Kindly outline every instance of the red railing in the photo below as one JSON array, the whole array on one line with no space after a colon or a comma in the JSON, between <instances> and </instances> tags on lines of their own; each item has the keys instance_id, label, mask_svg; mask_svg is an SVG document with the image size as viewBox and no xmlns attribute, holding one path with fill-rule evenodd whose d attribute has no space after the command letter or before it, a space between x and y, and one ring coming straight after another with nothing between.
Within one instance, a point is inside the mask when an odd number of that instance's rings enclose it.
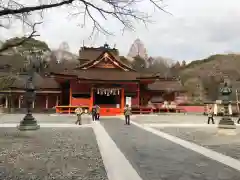
<instances>
[{"instance_id":1,"label":"red railing","mask_svg":"<svg viewBox=\"0 0 240 180\"><path fill-rule=\"evenodd\" d=\"M56 108L56 113L66 113L71 114L69 113L74 113L76 108L79 107L79 106L58 106L54 107ZM89 107L88 106L80 106L81 107L85 110L86 108L88 112L89 111Z\"/></svg>"},{"instance_id":2,"label":"red railing","mask_svg":"<svg viewBox=\"0 0 240 180\"><path fill-rule=\"evenodd\" d=\"M184 106L178 106L175 108L166 108L159 106L150 107L142 106L137 107L136 105L136 107L132 107L132 113L135 114L147 114L164 112L168 112L179 113L184 112L182 113L191 112L204 112L204 107L200 107L194 106L193 107L189 106L188 107ZM104 116L107 115L116 115L123 114L122 110L121 108L109 107L101 107L100 110L100 114ZM56 106L56 113L74 113L76 108L79 107L79 106ZM81 107L85 110L90 111L89 106L80 106Z\"/></svg>"}]
</instances>

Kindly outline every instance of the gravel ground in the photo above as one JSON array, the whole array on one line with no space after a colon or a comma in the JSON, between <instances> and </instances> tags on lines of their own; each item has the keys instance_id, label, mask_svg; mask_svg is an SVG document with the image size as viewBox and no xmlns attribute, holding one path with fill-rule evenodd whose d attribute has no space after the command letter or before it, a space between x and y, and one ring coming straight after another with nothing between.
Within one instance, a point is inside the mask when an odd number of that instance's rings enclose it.
<instances>
[{"instance_id":1,"label":"gravel ground","mask_svg":"<svg viewBox=\"0 0 240 180\"><path fill-rule=\"evenodd\" d=\"M240 160L240 127L236 128L237 135L231 136L218 134L218 129L216 128L155 128L167 133L178 137L185 140L193 142L200 145L211 149L221 153L232 157Z\"/></svg>"},{"instance_id":2,"label":"gravel ground","mask_svg":"<svg viewBox=\"0 0 240 180\"><path fill-rule=\"evenodd\" d=\"M20 132L13 128L0 128L0 180L50 180L48 179L56 180L107 180L107 176L93 131L91 128L78 129L62 128L53 129L51 128L43 128L37 131L31 132Z\"/></svg>"},{"instance_id":3,"label":"gravel ground","mask_svg":"<svg viewBox=\"0 0 240 180\"><path fill-rule=\"evenodd\" d=\"M178 145L151 133L143 130L133 125L129 126L124 125L124 121L117 119L103 119L101 123L119 148L132 165L142 178L144 180L240 180L240 172L233 169L215 161L207 158L197 153L190 150L184 148Z\"/></svg>"},{"instance_id":4,"label":"gravel ground","mask_svg":"<svg viewBox=\"0 0 240 180\"><path fill-rule=\"evenodd\" d=\"M35 119L40 123L59 123L70 124L74 124L76 120L76 116L70 115L55 115L57 116L46 114L34 114ZM23 119L24 115L25 114L3 114L1 115L0 116L0 123L18 123ZM87 124L91 123L91 116L87 115L83 115L82 118L82 122L83 124Z\"/></svg>"}]
</instances>

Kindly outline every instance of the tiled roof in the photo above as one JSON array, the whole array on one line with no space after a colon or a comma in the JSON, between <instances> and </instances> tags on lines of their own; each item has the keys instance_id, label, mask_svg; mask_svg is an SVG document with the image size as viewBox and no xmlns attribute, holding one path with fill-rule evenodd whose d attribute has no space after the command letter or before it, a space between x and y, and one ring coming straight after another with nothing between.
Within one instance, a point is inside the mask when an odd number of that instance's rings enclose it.
<instances>
[{"instance_id":1,"label":"tiled roof","mask_svg":"<svg viewBox=\"0 0 240 180\"><path fill-rule=\"evenodd\" d=\"M160 103L164 102L164 101L163 97L159 96L154 96L149 100L153 103Z\"/></svg>"},{"instance_id":2,"label":"tiled roof","mask_svg":"<svg viewBox=\"0 0 240 180\"><path fill-rule=\"evenodd\" d=\"M53 60L49 62L48 67L46 70L48 72L60 72L58 73L62 72L67 69L74 69L79 63L75 61L69 61L65 60L59 63L56 62L58 61L53 61Z\"/></svg>"},{"instance_id":3,"label":"tiled roof","mask_svg":"<svg viewBox=\"0 0 240 180\"><path fill-rule=\"evenodd\" d=\"M79 58L81 62L81 59L92 61L92 60L96 60L103 52L107 50L117 59L119 58L118 50L116 49L107 49L103 47L96 48L90 47L82 47L80 51L79 52Z\"/></svg>"},{"instance_id":4,"label":"tiled roof","mask_svg":"<svg viewBox=\"0 0 240 180\"><path fill-rule=\"evenodd\" d=\"M181 91L183 90L183 86L181 85L180 81L174 80L157 80L153 83L148 85L148 89L151 90L156 90L171 91Z\"/></svg>"},{"instance_id":5,"label":"tiled roof","mask_svg":"<svg viewBox=\"0 0 240 180\"><path fill-rule=\"evenodd\" d=\"M9 72L10 71L6 72L0 71L0 89L6 89L14 83L17 78L18 77L14 74Z\"/></svg>"},{"instance_id":6,"label":"tiled roof","mask_svg":"<svg viewBox=\"0 0 240 180\"><path fill-rule=\"evenodd\" d=\"M127 81L143 79L150 79L153 81L158 78L149 73L141 73L133 71L123 71L120 69L113 69L95 68L83 70L85 69L77 69L71 70L73 69L68 69L56 70L51 72L52 75L60 75L65 76L63 75L75 76L79 78L79 79L94 80L107 80L105 81L113 80L122 81L120 80ZM165 83L169 84L169 82L177 84L176 83L181 85L180 82L172 78L167 78L167 80L162 78L158 81L162 83L162 79L163 79L163 83ZM155 83L151 84L150 88L155 88L155 86L160 86L157 84L159 84L157 80ZM162 86L162 84L159 85Z\"/></svg>"},{"instance_id":7,"label":"tiled roof","mask_svg":"<svg viewBox=\"0 0 240 180\"><path fill-rule=\"evenodd\" d=\"M24 62L26 61L22 56L18 55L2 55L4 56L0 56L0 66L1 72L3 69L8 70L17 70L17 71L23 68L24 66Z\"/></svg>"},{"instance_id":8,"label":"tiled roof","mask_svg":"<svg viewBox=\"0 0 240 180\"><path fill-rule=\"evenodd\" d=\"M94 66L94 63L99 60L103 58L104 54L107 53L113 61L115 61L122 67L127 69L131 71L135 71L135 70L131 68L131 67L120 60L120 56L111 49L107 49L105 48L101 49L101 51L96 48L96 52L99 52L97 53L93 53L94 55L98 55L97 57L93 59L91 56L92 59L88 61L86 61L86 57L83 59L82 60L84 60L85 62L80 64L76 69L82 69L90 66ZM94 52L94 48L92 51ZM81 62L81 58L80 60ZM90 54L89 55L90 57Z\"/></svg>"},{"instance_id":9,"label":"tiled roof","mask_svg":"<svg viewBox=\"0 0 240 180\"><path fill-rule=\"evenodd\" d=\"M58 83L53 79L55 78L49 77L45 77L41 76L37 73L34 74L33 83L36 89L59 89L60 87ZM10 88L14 88L25 89L26 84L28 77L28 75L26 74L21 74L17 76L14 82L10 87Z\"/></svg>"},{"instance_id":10,"label":"tiled roof","mask_svg":"<svg viewBox=\"0 0 240 180\"><path fill-rule=\"evenodd\" d=\"M94 80L102 80L109 81L113 80L118 81L128 81L137 80L137 79L140 75L139 73L130 71L120 71L113 69L90 69L86 70L65 70L64 72L60 73L52 73L56 75L58 74L61 75L61 74L66 75L73 75L79 78L79 79Z\"/></svg>"}]
</instances>

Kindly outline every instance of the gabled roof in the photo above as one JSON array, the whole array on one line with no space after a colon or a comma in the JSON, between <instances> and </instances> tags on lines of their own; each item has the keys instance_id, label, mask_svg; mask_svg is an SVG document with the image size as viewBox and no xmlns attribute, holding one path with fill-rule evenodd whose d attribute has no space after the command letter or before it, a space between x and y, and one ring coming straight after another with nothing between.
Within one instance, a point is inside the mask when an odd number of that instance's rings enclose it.
<instances>
[{"instance_id":1,"label":"gabled roof","mask_svg":"<svg viewBox=\"0 0 240 180\"><path fill-rule=\"evenodd\" d=\"M99 65L104 64L110 64L117 69L120 69L124 71L136 71L122 62L107 49L106 49L95 59L93 59L82 64L78 66L75 70L82 69L89 69L95 67L99 67Z\"/></svg>"},{"instance_id":2,"label":"gabled roof","mask_svg":"<svg viewBox=\"0 0 240 180\"><path fill-rule=\"evenodd\" d=\"M153 83L148 85L148 89L151 90L156 91L160 90L165 91L184 91L183 87L180 81L176 80L165 80L161 79L163 80L157 80Z\"/></svg>"},{"instance_id":3,"label":"gabled roof","mask_svg":"<svg viewBox=\"0 0 240 180\"><path fill-rule=\"evenodd\" d=\"M22 56L18 55L2 55L4 56L0 56L0 67L1 71L7 70L8 71L18 71L23 68L26 61Z\"/></svg>"},{"instance_id":4,"label":"gabled roof","mask_svg":"<svg viewBox=\"0 0 240 180\"><path fill-rule=\"evenodd\" d=\"M82 69L78 70L65 70L65 71L60 73L58 72L55 73L53 72L50 74L58 76L64 75L63 76L76 78L84 80L88 80L107 81L137 81L137 78L141 75L137 72L131 71L117 71L113 69L109 69L93 68L92 69L88 69L86 70Z\"/></svg>"},{"instance_id":5,"label":"gabled roof","mask_svg":"<svg viewBox=\"0 0 240 180\"><path fill-rule=\"evenodd\" d=\"M84 60L85 61L90 61L95 60L102 54L103 50L104 52L107 48L108 50L116 59L119 58L119 53L117 49L113 48L112 49L108 47L109 48L104 47L104 46L96 48L94 47L86 47L84 46L80 49L79 54L79 59L80 61Z\"/></svg>"},{"instance_id":6,"label":"gabled roof","mask_svg":"<svg viewBox=\"0 0 240 180\"><path fill-rule=\"evenodd\" d=\"M56 82L54 78L45 76L42 76L37 73L34 73L33 82L34 85L36 89L60 89L60 85ZM27 78L28 80L28 75L23 73L16 76L14 82L7 88L11 88L24 89L26 88Z\"/></svg>"}]
</instances>

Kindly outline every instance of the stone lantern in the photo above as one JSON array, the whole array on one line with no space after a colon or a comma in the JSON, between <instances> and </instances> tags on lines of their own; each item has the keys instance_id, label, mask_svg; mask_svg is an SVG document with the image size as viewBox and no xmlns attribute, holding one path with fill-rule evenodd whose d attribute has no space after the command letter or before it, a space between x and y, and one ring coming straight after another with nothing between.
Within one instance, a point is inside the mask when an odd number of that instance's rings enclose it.
<instances>
[{"instance_id":1,"label":"stone lantern","mask_svg":"<svg viewBox=\"0 0 240 180\"><path fill-rule=\"evenodd\" d=\"M20 124L17 128L22 131L31 130L36 130L40 128L40 125L38 125L36 120L35 119L32 114L32 110L33 104L35 100L35 94L36 96L34 82L33 82L35 71L39 68L40 62L39 64L40 59L39 58L41 57L39 52L32 51L30 56L27 57L27 63L26 67L27 71L27 80L25 86L25 95L23 96L23 100L26 106L27 111L26 114Z\"/></svg>"},{"instance_id":2,"label":"stone lantern","mask_svg":"<svg viewBox=\"0 0 240 180\"><path fill-rule=\"evenodd\" d=\"M223 116L219 122L218 128L225 129L236 129L236 126L234 122L231 117L229 110L229 105L231 104L230 97L231 93L232 95L232 90L229 86L227 82L225 82L223 88L220 89L220 91L222 98L222 102L224 109Z\"/></svg>"}]
</instances>

